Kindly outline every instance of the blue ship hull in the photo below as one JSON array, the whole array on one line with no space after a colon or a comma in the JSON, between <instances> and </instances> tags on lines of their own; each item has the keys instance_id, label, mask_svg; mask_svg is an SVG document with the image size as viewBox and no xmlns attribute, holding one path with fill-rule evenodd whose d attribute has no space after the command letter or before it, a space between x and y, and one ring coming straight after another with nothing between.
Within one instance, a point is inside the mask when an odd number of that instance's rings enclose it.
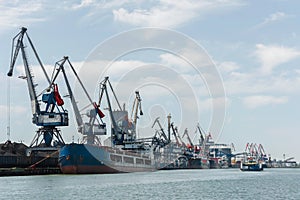
<instances>
[{"instance_id":1,"label":"blue ship hull","mask_svg":"<svg viewBox=\"0 0 300 200\"><path fill-rule=\"evenodd\" d=\"M71 143L66 145L60 149L59 158L59 165L62 172L66 174L86 174L117 173L151 171L156 170L155 164L153 160L147 154L143 153L139 153L121 149L104 146Z\"/></svg>"}]
</instances>

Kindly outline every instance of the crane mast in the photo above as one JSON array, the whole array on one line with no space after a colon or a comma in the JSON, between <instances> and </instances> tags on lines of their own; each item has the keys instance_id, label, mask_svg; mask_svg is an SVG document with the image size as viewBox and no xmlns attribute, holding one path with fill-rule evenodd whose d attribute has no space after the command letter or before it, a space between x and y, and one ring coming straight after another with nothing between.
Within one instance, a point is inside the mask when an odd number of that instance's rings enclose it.
<instances>
[{"instance_id":1,"label":"crane mast","mask_svg":"<svg viewBox=\"0 0 300 200\"><path fill-rule=\"evenodd\" d=\"M13 75L13 71L20 49L22 57L25 70L25 75L24 79L28 82L27 83L31 104L32 112L33 116L32 121L35 125L40 126L34 138L31 143L30 147L42 145L43 140L46 147L52 147L52 138L56 136L57 142L56 144L63 145L64 143L59 130L55 127L60 126L68 126L68 113L62 106L64 102L61 98L58 92L58 86L55 84L51 84L47 89L48 92L42 94L42 102L46 103L46 108L44 109L41 108L36 91L37 84L34 83L32 70L29 65L28 60L25 49L24 39L27 38L30 46L44 73L46 79L50 84L50 80L41 61L33 44L30 38L27 33L27 28L23 27L19 33L13 38L12 44L11 59L9 72L6 74L11 77ZM44 136L42 140L40 140L40 136Z\"/></svg>"}]
</instances>

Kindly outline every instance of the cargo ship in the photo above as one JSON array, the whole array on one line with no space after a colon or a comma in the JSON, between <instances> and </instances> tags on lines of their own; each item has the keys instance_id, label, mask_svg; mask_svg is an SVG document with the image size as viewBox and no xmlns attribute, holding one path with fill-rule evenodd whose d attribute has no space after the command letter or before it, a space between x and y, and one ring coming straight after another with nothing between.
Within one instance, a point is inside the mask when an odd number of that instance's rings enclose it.
<instances>
[{"instance_id":1,"label":"cargo ship","mask_svg":"<svg viewBox=\"0 0 300 200\"><path fill-rule=\"evenodd\" d=\"M139 139L135 138L135 126L132 125L128 128L128 112L125 110L112 111L112 119L116 120L116 124L122 124L123 128L126 127L126 134L120 135L120 131L116 133L114 127L112 127L112 136L106 140L106 146L95 142L91 143L73 143L67 144L60 149L58 163L63 174L95 174L120 173L154 171L163 168L171 163L177 155L175 151L170 151L170 147L161 143L161 140L155 137L149 138L141 138Z\"/></svg>"},{"instance_id":2,"label":"cargo ship","mask_svg":"<svg viewBox=\"0 0 300 200\"><path fill-rule=\"evenodd\" d=\"M78 112L77 103L72 103L76 116L79 132L83 134L83 141L80 143L75 143L67 144L60 149L59 156L59 165L62 172L68 174L83 174L106 173L138 172L145 171L153 171L161 168L168 164L172 158L173 154L166 154L164 148L166 149L168 142L164 142L155 136L148 138L136 138L136 129L138 114L142 115L141 104L141 98L138 91L135 92L135 99L132 108L132 117L129 120L128 112L125 108L125 106L121 107L114 91L108 77L106 77L100 84L100 99L98 104L93 103L93 107L88 113L89 118L88 122L83 123L82 115ZM104 94L105 98L106 96L111 126L110 137L105 141L109 141L107 145L102 145L100 141L100 136L106 135L106 124L101 120L105 116L99 108ZM117 109L112 109L112 103L109 97L109 93L107 88L110 88L117 105ZM70 98L75 102L75 98L69 89Z\"/></svg>"},{"instance_id":3,"label":"cargo ship","mask_svg":"<svg viewBox=\"0 0 300 200\"><path fill-rule=\"evenodd\" d=\"M66 145L60 150L59 159L60 167L62 172L66 174L88 174L95 173L99 174L106 173L138 172L145 171L153 171L157 169L153 159L151 158L149 153L136 152L136 151L123 150L119 148L104 146L71 143Z\"/></svg>"}]
</instances>

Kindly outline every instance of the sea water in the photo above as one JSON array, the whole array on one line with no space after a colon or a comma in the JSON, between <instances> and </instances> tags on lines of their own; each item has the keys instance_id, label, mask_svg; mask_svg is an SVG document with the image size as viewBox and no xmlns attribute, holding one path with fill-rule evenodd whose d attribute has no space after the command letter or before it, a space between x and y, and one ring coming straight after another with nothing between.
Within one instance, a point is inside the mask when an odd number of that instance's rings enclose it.
<instances>
[{"instance_id":1,"label":"sea water","mask_svg":"<svg viewBox=\"0 0 300 200\"><path fill-rule=\"evenodd\" d=\"M238 169L185 170L169 170L153 172L117 174L77 175L53 175L0 177L0 199L59 199L129 199L147 200L158 199L184 199L188 200L195 199L210 199L214 200L233 199L290 199L300 200L300 169L269 169L259 172L243 172Z\"/></svg>"}]
</instances>

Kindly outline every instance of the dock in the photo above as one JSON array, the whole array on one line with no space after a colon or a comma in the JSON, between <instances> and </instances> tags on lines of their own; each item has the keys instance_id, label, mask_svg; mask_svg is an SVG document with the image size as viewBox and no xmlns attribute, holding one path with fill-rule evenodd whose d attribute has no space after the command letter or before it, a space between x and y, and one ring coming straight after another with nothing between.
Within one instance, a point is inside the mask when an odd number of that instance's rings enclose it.
<instances>
[{"instance_id":1,"label":"dock","mask_svg":"<svg viewBox=\"0 0 300 200\"><path fill-rule=\"evenodd\" d=\"M61 174L61 171L59 167L45 168L23 168L14 167L10 168L0 168L0 176L17 176L34 175L44 175L57 174Z\"/></svg>"}]
</instances>

